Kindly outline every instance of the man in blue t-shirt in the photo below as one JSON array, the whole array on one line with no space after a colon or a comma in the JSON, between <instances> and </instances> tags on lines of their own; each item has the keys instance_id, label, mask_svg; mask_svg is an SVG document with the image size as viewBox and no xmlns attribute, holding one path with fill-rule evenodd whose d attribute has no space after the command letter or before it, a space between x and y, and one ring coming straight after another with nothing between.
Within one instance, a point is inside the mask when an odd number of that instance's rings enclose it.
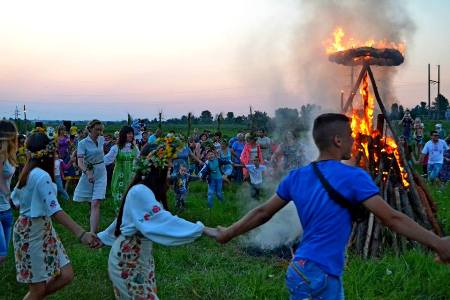
<instances>
[{"instance_id":1,"label":"man in blue t-shirt","mask_svg":"<svg viewBox=\"0 0 450 300\"><path fill-rule=\"evenodd\" d=\"M329 299L344 298L342 283L345 249L351 232L352 224L350 212L331 198L313 171L311 165L292 170L280 183L276 192L269 201L251 211L239 221L227 228L219 228L216 238L219 243L224 243L266 222L290 201L294 201L304 232L301 242L287 270L286 283L292 299L305 299L316 298ZM350 120L343 114L323 114L314 120L313 131L313 138L320 152L317 161L318 168L334 189L340 192L345 199L353 205L362 204L392 230L417 241L435 250L442 262L450 263L450 237L442 238L423 228L405 215L389 206L380 196L378 188L364 170L343 164L339 161L350 159L353 141Z\"/></svg>"}]
</instances>

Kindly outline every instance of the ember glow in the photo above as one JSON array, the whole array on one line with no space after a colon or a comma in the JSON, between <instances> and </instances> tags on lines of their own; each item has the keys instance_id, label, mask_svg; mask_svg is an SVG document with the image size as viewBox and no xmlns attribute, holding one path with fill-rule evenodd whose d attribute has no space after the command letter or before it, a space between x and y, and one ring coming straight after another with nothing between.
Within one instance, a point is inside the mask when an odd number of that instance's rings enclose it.
<instances>
[{"instance_id":1,"label":"ember glow","mask_svg":"<svg viewBox=\"0 0 450 300\"><path fill-rule=\"evenodd\" d=\"M353 151L353 157L362 157L366 159L358 159L360 167L368 168L367 162L371 156L374 163L375 174L379 172L380 159L384 156L388 157L389 161L395 159L395 164L391 163L389 168L394 169L398 167L397 173L400 173L402 184L405 188L409 187L408 175L402 164L398 147L393 138L386 135L382 136L379 131L373 128L374 99L369 90L368 78L367 73L362 82L359 92L361 101L357 105L349 116L352 120L351 125L352 135L355 140ZM383 169L383 179L386 180L388 172ZM379 141L378 143L374 141ZM381 149L376 148L381 147Z\"/></svg>"},{"instance_id":2,"label":"ember glow","mask_svg":"<svg viewBox=\"0 0 450 300\"><path fill-rule=\"evenodd\" d=\"M381 40L369 39L365 41L361 41L355 38L351 37L346 37L346 34L342 27L337 27L333 33L333 39L329 39L324 43L326 52L326 54L329 54L353 48L363 47L386 48L390 48L398 50L404 55L406 48L404 43L397 43L389 41L386 39Z\"/></svg>"}]
</instances>

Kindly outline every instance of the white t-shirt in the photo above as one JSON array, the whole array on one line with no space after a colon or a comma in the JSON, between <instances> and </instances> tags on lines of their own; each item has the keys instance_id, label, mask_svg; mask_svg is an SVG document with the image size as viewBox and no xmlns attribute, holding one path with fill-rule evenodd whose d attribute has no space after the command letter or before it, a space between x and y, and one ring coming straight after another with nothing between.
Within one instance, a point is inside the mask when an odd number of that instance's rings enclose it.
<instances>
[{"instance_id":1,"label":"white t-shirt","mask_svg":"<svg viewBox=\"0 0 450 300\"><path fill-rule=\"evenodd\" d=\"M247 164L246 167L249 173L250 177L250 182L253 184L261 184L263 181L262 173L266 170L266 166L264 165L259 165L259 167L257 169L254 164Z\"/></svg>"},{"instance_id":2,"label":"white t-shirt","mask_svg":"<svg viewBox=\"0 0 450 300\"><path fill-rule=\"evenodd\" d=\"M441 139L440 139L435 143L433 143L432 140L428 141L425 145L422 151L422 154L426 155L427 154L429 155L428 162L428 164L443 163L443 160L444 154L448 149L448 147L445 141Z\"/></svg>"},{"instance_id":3,"label":"white t-shirt","mask_svg":"<svg viewBox=\"0 0 450 300\"><path fill-rule=\"evenodd\" d=\"M56 161L55 159L54 166L54 176L61 176L61 163L62 159L57 159Z\"/></svg>"}]
</instances>

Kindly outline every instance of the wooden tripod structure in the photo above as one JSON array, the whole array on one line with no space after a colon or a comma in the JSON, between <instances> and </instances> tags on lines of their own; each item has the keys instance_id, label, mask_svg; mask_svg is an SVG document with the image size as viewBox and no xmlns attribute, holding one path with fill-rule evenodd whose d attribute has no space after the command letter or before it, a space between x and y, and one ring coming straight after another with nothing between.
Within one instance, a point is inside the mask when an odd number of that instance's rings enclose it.
<instances>
[{"instance_id":1,"label":"wooden tripod structure","mask_svg":"<svg viewBox=\"0 0 450 300\"><path fill-rule=\"evenodd\" d=\"M398 136L388 115L384 104L380 96L378 89L371 67L369 63L363 63L358 77L345 104L342 108L342 113L346 114L353 105L353 100L363 80L367 75L371 83L375 98L382 113L378 118L378 122L382 124L380 134L383 135L383 128L385 123L396 144L400 155L400 159L399 163L407 173L407 180L409 184L406 188L395 186L390 182L388 178L385 182L378 180L378 184L383 197L393 208L403 212L426 228L431 229L437 234L442 236L442 230L435 217L436 209L434 202L423 180L408 164L403 148L400 143ZM389 243L397 254L402 250L406 249L408 243L406 239L402 237L397 237L396 234L389 234L387 238L382 229L380 222L375 218L373 214L370 214L369 220L363 223L355 224L352 231L351 246L360 254L365 258L369 256L377 256L382 252L386 239L390 240Z\"/></svg>"}]
</instances>

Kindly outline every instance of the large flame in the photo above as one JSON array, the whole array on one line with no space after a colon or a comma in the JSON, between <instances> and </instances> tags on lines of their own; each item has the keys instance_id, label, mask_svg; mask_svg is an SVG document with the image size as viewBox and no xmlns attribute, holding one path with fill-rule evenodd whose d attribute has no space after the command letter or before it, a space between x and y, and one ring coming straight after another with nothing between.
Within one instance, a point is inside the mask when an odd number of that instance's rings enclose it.
<instances>
[{"instance_id":1,"label":"large flame","mask_svg":"<svg viewBox=\"0 0 450 300\"><path fill-rule=\"evenodd\" d=\"M337 27L333 33L333 39L329 39L325 42L326 54L329 54L348 49L362 47L387 48L391 48L399 50L404 55L406 48L404 43L397 43L389 41L386 39L376 41L375 39L369 39L365 41L361 41L351 37L346 39L346 35L342 27Z\"/></svg>"},{"instance_id":2,"label":"large flame","mask_svg":"<svg viewBox=\"0 0 450 300\"><path fill-rule=\"evenodd\" d=\"M362 108L354 108L351 117L352 121L351 122L352 135L356 142L355 143L353 151L353 155L358 155L358 153L362 154L368 159L370 155L369 150L369 140L381 134L381 133L373 128L374 99L369 90L369 82L367 72L362 81L359 92L361 96ZM406 188L410 185L408 181L408 175L403 165L398 147L393 138L387 136L383 138L384 142L380 146L382 147L381 152L385 152L391 155L393 154L398 165L403 186ZM373 158L377 172L380 157L373 150ZM388 173L383 169L383 179L386 180Z\"/></svg>"}]
</instances>

